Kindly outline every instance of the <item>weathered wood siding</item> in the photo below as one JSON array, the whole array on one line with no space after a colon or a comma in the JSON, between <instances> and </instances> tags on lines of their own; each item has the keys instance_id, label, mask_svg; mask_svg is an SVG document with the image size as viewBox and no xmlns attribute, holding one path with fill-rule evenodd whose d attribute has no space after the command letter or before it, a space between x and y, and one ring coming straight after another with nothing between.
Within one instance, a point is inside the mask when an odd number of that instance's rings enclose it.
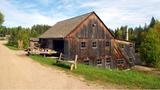
<instances>
[{"instance_id":1,"label":"weathered wood siding","mask_svg":"<svg viewBox=\"0 0 160 90\"><path fill-rule=\"evenodd\" d=\"M92 15L88 17L88 19L83 22L80 26L69 35L66 38L67 43L68 41L68 52L69 58L74 58L75 55L78 54L80 61L78 62L83 62L84 60L88 58L90 60L89 63L96 65L96 61L101 58L102 62L106 62L102 60L104 60L107 59L105 58L111 56L111 39L113 38L110 33L106 28L104 25L95 14L92 14ZM81 48L81 42L85 42L86 43L86 47L85 48ZM96 47L92 47L92 42L96 42ZM109 46L106 46L106 42L109 42Z\"/></svg>"},{"instance_id":2,"label":"weathered wood siding","mask_svg":"<svg viewBox=\"0 0 160 90\"><path fill-rule=\"evenodd\" d=\"M66 36L63 38L52 38L40 39L42 49L43 48L52 48L60 52L64 53L65 58L72 59L74 59L76 54L78 55L78 62L86 63L87 64L105 67L116 68L127 68L135 64L129 61L133 59L133 61L135 60L134 55L134 48L129 46L131 44L128 42L114 39L113 35L110 33L108 29L105 25L95 13L92 13L83 21L72 31ZM83 41L85 43L85 47L82 47L81 44ZM97 47L93 47L92 45L94 41L96 46ZM119 47L124 44L124 48Z\"/></svg>"}]
</instances>

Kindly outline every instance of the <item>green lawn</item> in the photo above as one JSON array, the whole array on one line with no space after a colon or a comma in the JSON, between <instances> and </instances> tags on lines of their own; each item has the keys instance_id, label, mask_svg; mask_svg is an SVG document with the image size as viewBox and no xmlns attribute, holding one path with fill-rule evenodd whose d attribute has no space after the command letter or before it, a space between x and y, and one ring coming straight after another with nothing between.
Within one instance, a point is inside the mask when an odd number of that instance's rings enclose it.
<instances>
[{"instance_id":1,"label":"green lawn","mask_svg":"<svg viewBox=\"0 0 160 90\"><path fill-rule=\"evenodd\" d=\"M61 65L54 63L57 61L54 59L48 58L41 56L31 55L30 57L34 60L40 62L42 64L59 67L70 72L75 74L82 75L85 79L93 81L99 81L105 84L105 83L109 83L121 85L127 86L129 88L143 88L156 89L160 89L160 76L153 75L149 74L147 74L140 72L129 70L131 71L125 71L115 70L100 68L89 66L81 64L78 64L78 68L76 70L70 71L69 70L69 66L68 66L65 64L59 64Z\"/></svg>"},{"instance_id":2,"label":"green lawn","mask_svg":"<svg viewBox=\"0 0 160 90\"><path fill-rule=\"evenodd\" d=\"M21 50L23 49L19 49L15 46L12 46L7 44L3 44L10 49L15 50Z\"/></svg>"}]
</instances>

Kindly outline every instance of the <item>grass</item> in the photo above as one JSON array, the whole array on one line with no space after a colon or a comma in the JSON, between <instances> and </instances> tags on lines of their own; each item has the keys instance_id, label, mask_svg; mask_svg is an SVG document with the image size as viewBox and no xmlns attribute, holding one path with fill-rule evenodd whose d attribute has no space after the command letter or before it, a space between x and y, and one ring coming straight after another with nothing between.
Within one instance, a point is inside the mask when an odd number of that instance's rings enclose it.
<instances>
[{"instance_id":1,"label":"grass","mask_svg":"<svg viewBox=\"0 0 160 90\"><path fill-rule=\"evenodd\" d=\"M78 64L78 68L75 70L69 72L79 75L82 75L85 79L93 81L99 81L103 83L109 83L121 85L127 86L129 88L135 88L152 89L159 89L160 87L160 76L153 75L149 74L141 73L143 72L134 71L130 70L130 71L111 70L112 69L96 68L98 67L89 66L81 64ZM68 70L69 66L68 66L65 64L56 64L56 60L55 59L47 58L42 56L38 56L32 55L30 57L34 60L40 62L42 64L53 66L57 66L62 68L62 69L70 71Z\"/></svg>"},{"instance_id":2,"label":"grass","mask_svg":"<svg viewBox=\"0 0 160 90\"><path fill-rule=\"evenodd\" d=\"M17 46L12 46L8 44L4 44L5 46L12 50L23 50L16 47Z\"/></svg>"}]
</instances>

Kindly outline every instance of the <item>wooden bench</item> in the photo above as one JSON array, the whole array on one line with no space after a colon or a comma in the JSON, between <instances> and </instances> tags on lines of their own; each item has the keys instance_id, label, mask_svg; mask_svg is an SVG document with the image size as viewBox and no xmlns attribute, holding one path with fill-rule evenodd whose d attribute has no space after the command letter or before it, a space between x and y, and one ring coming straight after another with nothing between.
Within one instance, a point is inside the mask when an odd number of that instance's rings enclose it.
<instances>
[{"instance_id":1,"label":"wooden bench","mask_svg":"<svg viewBox=\"0 0 160 90\"><path fill-rule=\"evenodd\" d=\"M56 63L65 62L63 63L68 63L70 66L70 70L76 69L77 67L77 63L78 55L75 55L75 59L73 60L62 60L62 53L60 53L60 55L56 62Z\"/></svg>"}]
</instances>

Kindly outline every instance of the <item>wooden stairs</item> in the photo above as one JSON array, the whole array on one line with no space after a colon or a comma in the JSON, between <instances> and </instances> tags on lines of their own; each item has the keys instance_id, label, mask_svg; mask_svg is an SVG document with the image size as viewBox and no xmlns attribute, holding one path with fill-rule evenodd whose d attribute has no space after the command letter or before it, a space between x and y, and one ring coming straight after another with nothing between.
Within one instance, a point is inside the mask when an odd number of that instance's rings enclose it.
<instances>
[{"instance_id":1,"label":"wooden stairs","mask_svg":"<svg viewBox=\"0 0 160 90\"><path fill-rule=\"evenodd\" d=\"M135 58L133 52L132 54L132 49L131 51L128 45L126 49L126 46L125 48L121 48L118 44L119 43L114 40L112 40L112 51L113 59L115 60L115 64L117 68L124 69L132 67L134 65L134 61ZM122 64L118 64L118 60L124 60L124 63ZM132 61L130 60L134 60L133 61ZM132 57L132 59L130 58Z\"/></svg>"}]
</instances>

